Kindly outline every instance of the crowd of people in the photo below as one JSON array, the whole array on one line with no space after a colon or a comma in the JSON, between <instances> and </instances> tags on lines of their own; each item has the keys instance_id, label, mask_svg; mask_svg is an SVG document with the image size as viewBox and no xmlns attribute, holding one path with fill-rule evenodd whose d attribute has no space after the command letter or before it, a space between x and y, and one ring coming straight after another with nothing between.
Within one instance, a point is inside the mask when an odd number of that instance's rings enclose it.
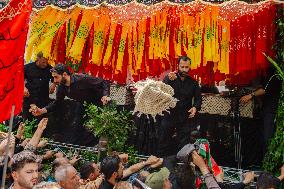
<instances>
[{"instance_id":1,"label":"crowd of people","mask_svg":"<svg viewBox=\"0 0 284 189\"><path fill-rule=\"evenodd\" d=\"M7 139L7 133L1 133L0 154L1 152L1 168L3 172L4 158L7 152L4 147L9 143L9 148L8 155L9 159L8 164L8 171L6 177L6 186L12 189L52 188L77 189L108 189L112 188L123 189L146 188L159 189L185 189L194 188L195 176L187 177L192 174L192 166L198 171L207 188L212 189L225 188L222 183L223 179L222 174L214 176L208 167L207 163L196 150L191 148L186 145L180 150L176 156L163 158L152 156L145 160L132 165L128 165L128 154L112 154L103 158L101 162L82 162L82 165L77 171L75 166L78 161L84 161L76 157L70 160L60 152L48 151L40 155L39 150L45 146L46 142L41 138L48 122L48 118L43 118L39 123L37 128L33 136L30 140L23 140L24 124L20 124L16 136L12 135L9 142ZM284 166L282 166L280 177L275 177L270 173L264 172L258 176L256 184L258 189L269 189L278 188L284 178ZM256 176L253 172L249 172L244 175L243 181L231 187L237 189L246 188L244 187L253 181ZM51 159L52 169L51 175L45 175L42 170L42 165L47 159ZM180 165L183 169L175 169Z\"/></svg>"}]
</instances>

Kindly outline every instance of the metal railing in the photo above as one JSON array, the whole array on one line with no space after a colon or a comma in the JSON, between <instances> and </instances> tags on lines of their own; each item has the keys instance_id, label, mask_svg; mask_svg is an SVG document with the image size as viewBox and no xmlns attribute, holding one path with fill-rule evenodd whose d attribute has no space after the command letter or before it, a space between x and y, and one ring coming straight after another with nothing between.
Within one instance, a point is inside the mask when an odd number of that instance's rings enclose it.
<instances>
[{"instance_id":1,"label":"metal railing","mask_svg":"<svg viewBox=\"0 0 284 189\"><path fill-rule=\"evenodd\" d=\"M104 152L106 156L106 148L96 147L90 147L77 145L52 141L48 141L48 143L45 149L46 150L54 150L60 152L61 152L67 156L69 156L63 152L65 151L63 150L69 150L74 151L81 152L88 152L95 153L97 156L97 160L99 160L103 152ZM243 174L250 171L250 170L239 169L235 168L220 166L223 170L224 174L224 183L229 185L233 185L242 181L243 181ZM146 160L149 156L142 155L138 155L134 158L136 158L139 160ZM255 182L250 183L250 188L255 188ZM83 160L90 161L89 159L85 159L82 157ZM184 164L182 163L177 163L180 164Z\"/></svg>"}]
</instances>

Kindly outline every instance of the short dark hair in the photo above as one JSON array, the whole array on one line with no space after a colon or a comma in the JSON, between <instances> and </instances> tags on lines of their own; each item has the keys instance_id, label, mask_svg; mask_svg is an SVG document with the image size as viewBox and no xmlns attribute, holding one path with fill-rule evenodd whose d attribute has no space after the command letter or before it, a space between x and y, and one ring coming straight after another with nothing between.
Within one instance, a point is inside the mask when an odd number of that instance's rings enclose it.
<instances>
[{"instance_id":1,"label":"short dark hair","mask_svg":"<svg viewBox=\"0 0 284 189\"><path fill-rule=\"evenodd\" d=\"M11 167L11 171L14 172L19 170L23 168L26 164L33 163L37 163L36 159L36 155L33 153L29 151L23 151L19 153L14 155L13 158L12 164Z\"/></svg>"},{"instance_id":2,"label":"short dark hair","mask_svg":"<svg viewBox=\"0 0 284 189\"><path fill-rule=\"evenodd\" d=\"M80 169L80 174L82 179L87 180L89 178L90 174L95 172L95 168L93 166L94 163L92 162L87 162L83 164Z\"/></svg>"},{"instance_id":3,"label":"short dark hair","mask_svg":"<svg viewBox=\"0 0 284 189\"><path fill-rule=\"evenodd\" d=\"M58 63L60 64L57 64L49 71L53 73L53 72L58 74L61 75L65 72L69 75L70 75L70 72L67 66L64 64Z\"/></svg>"},{"instance_id":4,"label":"short dark hair","mask_svg":"<svg viewBox=\"0 0 284 189\"><path fill-rule=\"evenodd\" d=\"M257 180L256 187L257 185L257 189L264 189L271 188L275 188L275 189L279 187L280 181L279 183L279 179L276 178L273 174L266 172L262 173L261 173Z\"/></svg>"},{"instance_id":5,"label":"short dark hair","mask_svg":"<svg viewBox=\"0 0 284 189\"><path fill-rule=\"evenodd\" d=\"M181 188L192 189L196 188L194 181L195 180L195 176L193 171L190 165L191 164L178 164L177 165L174 170L175 176L176 174L176 179L179 184Z\"/></svg>"},{"instance_id":6,"label":"short dark hair","mask_svg":"<svg viewBox=\"0 0 284 189\"><path fill-rule=\"evenodd\" d=\"M189 61L190 65L191 63L191 59L189 57L185 56L179 56L178 61L178 65L179 65L181 60L185 61Z\"/></svg>"},{"instance_id":7,"label":"short dark hair","mask_svg":"<svg viewBox=\"0 0 284 189\"><path fill-rule=\"evenodd\" d=\"M57 168L61 165L58 159L56 158L52 163L52 171L55 172L56 168Z\"/></svg>"},{"instance_id":8,"label":"short dark hair","mask_svg":"<svg viewBox=\"0 0 284 189\"><path fill-rule=\"evenodd\" d=\"M116 156L109 156L103 159L102 163L101 161L100 169L101 171L104 175L106 179L106 180L110 179L110 178L114 172L118 172L119 168L120 160L119 156L115 155Z\"/></svg>"},{"instance_id":9,"label":"short dark hair","mask_svg":"<svg viewBox=\"0 0 284 189\"><path fill-rule=\"evenodd\" d=\"M57 168L61 166L62 164L60 160L65 159L66 159L67 163L69 161L65 158L63 157L61 158L56 158L52 163L52 172L55 172Z\"/></svg>"}]
</instances>

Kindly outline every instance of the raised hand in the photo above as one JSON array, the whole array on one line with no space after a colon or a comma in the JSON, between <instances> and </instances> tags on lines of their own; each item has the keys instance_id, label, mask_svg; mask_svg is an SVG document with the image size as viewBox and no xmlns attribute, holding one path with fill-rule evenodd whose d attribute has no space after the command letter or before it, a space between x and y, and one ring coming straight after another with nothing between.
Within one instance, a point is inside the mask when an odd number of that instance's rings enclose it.
<instances>
[{"instance_id":1,"label":"raised hand","mask_svg":"<svg viewBox=\"0 0 284 189\"><path fill-rule=\"evenodd\" d=\"M111 100L110 97L106 96L103 96L101 99L101 100L103 104L104 105L105 105Z\"/></svg>"},{"instance_id":2,"label":"raised hand","mask_svg":"<svg viewBox=\"0 0 284 189\"><path fill-rule=\"evenodd\" d=\"M24 97L29 97L30 95L29 91L25 86L24 88Z\"/></svg>"},{"instance_id":3,"label":"raised hand","mask_svg":"<svg viewBox=\"0 0 284 189\"><path fill-rule=\"evenodd\" d=\"M169 79L172 81L176 79L177 77L176 73L174 72L170 72L168 75Z\"/></svg>"},{"instance_id":4,"label":"raised hand","mask_svg":"<svg viewBox=\"0 0 284 189\"><path fill-rule=\"evenodd\" d=\"M189 118L193 118L196 114L197 111L195 107L193 107L188 111L189 113Z\"/></svg>"},{"instance_id":5,"label":"raised hand","mask_svg":"<svg viewBox=\"0 0 284 189\"><path fill-rule=\"evenodd\" d=\"M38 125L38 129L44 130L46 127L48 122L48 118L43 118Z\"/></svg>"}]
</instances>

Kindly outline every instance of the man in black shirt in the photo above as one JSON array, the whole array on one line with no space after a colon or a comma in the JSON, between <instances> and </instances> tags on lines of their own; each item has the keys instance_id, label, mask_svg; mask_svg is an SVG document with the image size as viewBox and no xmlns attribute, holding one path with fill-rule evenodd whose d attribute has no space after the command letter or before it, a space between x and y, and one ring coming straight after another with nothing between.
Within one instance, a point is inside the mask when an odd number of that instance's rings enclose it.
<instances>
[{"instance_id":1,"label":"man in black shirt","mask_svg":"<svg viewBox=\"0 0 284 189\"><path fill-rule=\"evenodd\" d=\"M50 72L51 67L48 63L47 59L43 57L43 55L41 51L40 53L38 53L36 62L31 63L24 66L24 76L26 83L25 81L24 93L23 114L23 118L26 119L31 120L33 117L31 113L29 111L31 103L32 104L37 104L38 108L42 108L49 104L49 94L53 93L55 89L55 84L52 84L49 88L49 82L52 81L52 76Z\"/></svg>"},{"instance_id":2,"label":"man in black shirt","mask_svg":"<svg viewBox=\"0 0 284 189\"><path fill-rule=\"evenodd\" d=\"M270 66L267 73L267 77L265 78L261 78L259 79L261 80L256 82L255 91L250 94L243 96L240 100L241 103L246 103L253 99L254 97L258 97L262 96L263 98L261 117L263 122L262 134L263 140L263 153L266 153L267 147L269 143L269 140L273 137L275 130L275 116L277 111L278 103L280 97L280 93L282 88L282 81L276 77L272 76L275 74L275 69L271 66Z\"/></svg>"},{"instance_id":3,"label":"man in black shirt","mask_svg":"<svg viewBox=\"0 0 284 189\"><path fill-rule=\"evenodd\" d=\"M167 153L176 153L171 151L172 137L176 128L178 148L180 148L189 143L190 137L190 126L188 123L192 120L188 119L195 117L197 111L201 109L201 104L202 100L201 95L200 88L197 82L188 75L190 68L191 59L185 56L181 56L178 60L178 73L171 72L168 76L165 77L164 82L169 85L174 89L174 97L179 100L175 108L170 111L170 114L165 114L162 118L161 125L158 132L160 137L159 139L158 150L159 156L172 155Z\"/></svg>"},{"instance_id":4,"label":"man in black shirt","mask_svg":"<svg viewBox=\"0 0 284 189\"><path fill-rule=\"evenodd\" d=\"M58 104L62 102L66 96L72 99L81 103L87 102L88 103L92 103L99 106L107 104L110 100L109 95L109 88L108 83L104 80L100 78L93 77L85 74L73 74L71 75L66 65L62 64L58 64L51 70L52 76L54 79L54 83L58 85L56 95L56 100L47 106L43 108L33 108L32 112L34 116L38 116L48 112L53 112Z\"/></svg>"}]
</instances>

